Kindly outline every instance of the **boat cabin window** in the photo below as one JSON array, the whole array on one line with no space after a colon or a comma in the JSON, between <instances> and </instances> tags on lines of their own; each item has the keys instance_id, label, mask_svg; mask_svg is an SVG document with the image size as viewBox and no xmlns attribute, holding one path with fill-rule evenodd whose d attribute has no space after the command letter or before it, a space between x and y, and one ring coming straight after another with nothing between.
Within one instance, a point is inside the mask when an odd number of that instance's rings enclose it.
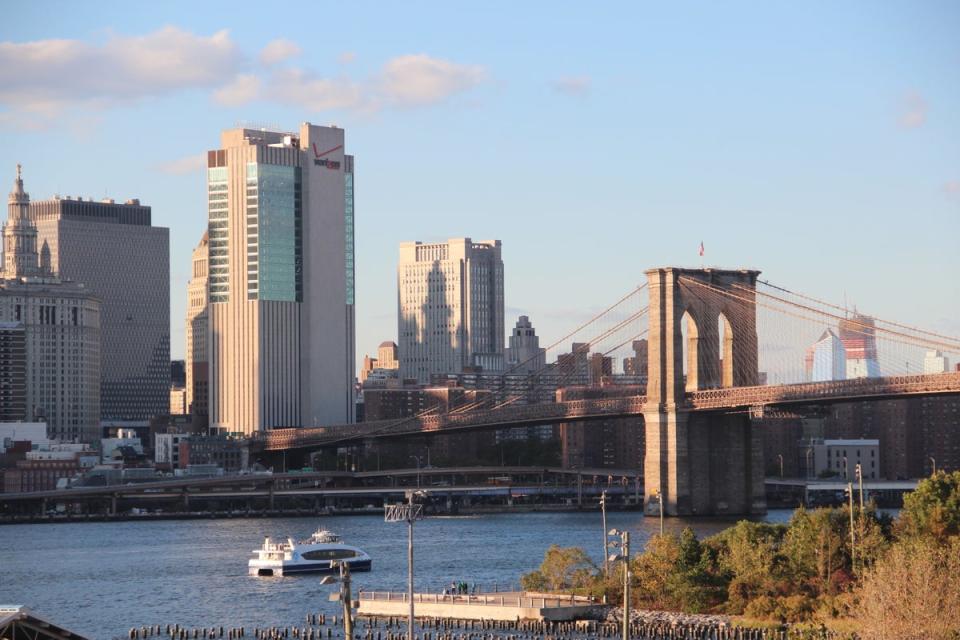
<instances>
[{"instance_id":1,"label":"boat cabin window","mask_svg":"<svg viewBox=\"0 0 960 640\"><path fill-rule=\"evenodd\" d=\"M356 553L352 550L346 549L322 549L305 552L300 556L306 560L328 560L350 558L355 557Z\"/></svg>"}]
</instances>

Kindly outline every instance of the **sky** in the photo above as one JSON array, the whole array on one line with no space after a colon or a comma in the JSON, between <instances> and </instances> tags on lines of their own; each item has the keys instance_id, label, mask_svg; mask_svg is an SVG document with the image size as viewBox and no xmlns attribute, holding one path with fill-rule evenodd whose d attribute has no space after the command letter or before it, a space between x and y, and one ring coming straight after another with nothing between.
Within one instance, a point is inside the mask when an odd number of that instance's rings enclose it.
<instances>
[{"instance_id":1,"label":"sky","mask_svg":"<svg viewBox=\"0 0 960 640\"><path fill-rule=\"evenodd\" d=\"M51 2L7 3L0 21L0 181L13 179L15 163L23 163L25 186L35 200L60 195L135 198L153 207L153 223L171 229L171 357L182 358L190 254L206 227L204 153L219 146L219 131L246 123L294 130L303 121L344 127L347 151L356 156L357 354L374 353L381 340L396 340L396 268L399 242L467 237L503 241L507 327L528 314L545 345L645 281L644 270L658 265L698 266L701 241L708 266L759 268L770 282L887 319L959 336L960 320L960 3L950 1L809 3L340 2L260 3L253 10L235 2Z\"/></svg>"}]
</instances>

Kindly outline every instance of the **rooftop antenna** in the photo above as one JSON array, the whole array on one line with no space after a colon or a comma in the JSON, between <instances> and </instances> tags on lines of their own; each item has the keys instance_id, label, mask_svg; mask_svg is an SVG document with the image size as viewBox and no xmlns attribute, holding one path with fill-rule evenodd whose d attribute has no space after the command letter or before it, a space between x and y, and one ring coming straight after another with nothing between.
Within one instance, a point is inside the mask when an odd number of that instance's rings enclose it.
<instances>
[{"instance_id":1,"label":"rooftop antenna","mask_svg":"<svg viewBox=\"0 0 960 640\"><path fill-rule=\"evenodd\" d=\"M844 317L847 318L848 316L848 311L847 294L845 288L844 291L843 295L844 299Z\"/></svg>"}]
</instances>

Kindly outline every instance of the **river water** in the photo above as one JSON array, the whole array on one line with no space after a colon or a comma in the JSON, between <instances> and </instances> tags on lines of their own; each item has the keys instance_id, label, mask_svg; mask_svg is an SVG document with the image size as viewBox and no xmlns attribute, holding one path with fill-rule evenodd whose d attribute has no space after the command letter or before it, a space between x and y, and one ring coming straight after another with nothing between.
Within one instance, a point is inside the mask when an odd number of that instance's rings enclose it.
<instances>
[{"instance_id":1,"label":"river water","mask_svg":"<svg viewBox=\"0 0 960 640\"><path fill-rule=\"evenodd\" d=\"M217 626L248 627L301 625L307 613L336 613L337 604L327 601L337 585L321 585L319 576L260 578L247 576L247 561L266 535L276 538L306 538L318 527L318 518L289 518L45 524L0 526L0 605L20 604L69 629L95 639L126 638L131 626L177 623L187 627ZM538 513L429 518L415 525L415 590L438 592L455 580L481 585L484 589L516 587L520 575L537 567L550 544L583 547L594 559L601 558L602 530L599 512L582 513ZM323 524L373 556L373 572L354 574L354 585L365 590L406 590L406 524L389 524L374 516L325 517ZM659 528L659 521L634 512L608 513L608 527L630 530L635 551ZM715 533L733 522L714 519L667 519L667 529L678 531L688 524L701 536ZM770 511L767 521L786 522L790 511Z\"/></svg>"}]
</instances>

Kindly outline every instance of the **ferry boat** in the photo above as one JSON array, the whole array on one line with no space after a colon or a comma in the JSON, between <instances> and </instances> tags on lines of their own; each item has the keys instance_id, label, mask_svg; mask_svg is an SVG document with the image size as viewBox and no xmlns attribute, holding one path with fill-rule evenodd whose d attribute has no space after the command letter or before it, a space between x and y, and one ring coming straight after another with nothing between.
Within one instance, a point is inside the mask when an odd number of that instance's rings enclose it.
<instances>
[{"instance_id":1,"label":"ferry boat","mask_svg":"<svg viewBox=\"0 0 960 640\"><path fill-rule=\"evenodd\" d=\"M371 557L361 549L343 543L340 536L321 528L306 540L298 541L289 538L284 542L273 542L270 537L266 537L261 548L252 552L257 556L248 561L249 574L253 576L281 576L305 573L332 573L340 571L334 561L342 561L348 564L352 572L361 571L371 571Z\"/></svg>"}]
</instances>

